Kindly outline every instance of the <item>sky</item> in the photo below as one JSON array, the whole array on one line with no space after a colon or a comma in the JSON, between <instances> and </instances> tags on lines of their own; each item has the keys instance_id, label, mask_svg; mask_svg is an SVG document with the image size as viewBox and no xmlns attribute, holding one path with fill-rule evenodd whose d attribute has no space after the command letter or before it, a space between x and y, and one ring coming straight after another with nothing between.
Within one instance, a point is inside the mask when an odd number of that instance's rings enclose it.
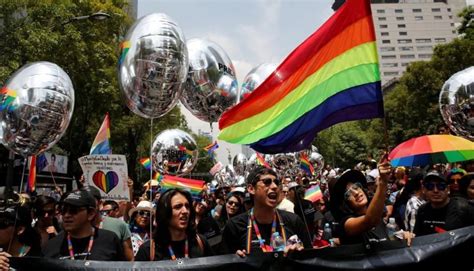
<instances>
[{"instance_id":1,"label":"sky","mask_svg":"<svg viewBox=\"0 0 474 271\"><path fill-rule=\"evenodd\" d=\"M164 13L172 18L181 27L186 39L197 38L205 38L214 42L221 46L230 58L236 70L237 79L240 87L248 72L254 67L263 63L281 63L286 57L290 53L332 15L332 0L138 0L138 18L151 13ZM232 157L241 152L241 145L230 144L223 141L218 141L220 147L217 151L217 159L224 164L228 163L228 150ZM211 133L210 124L195 118L184 106L179 105L188 122L188 126L197 134L199 130ZM218 124L214 122L212 133L215 140L218 134Z\"/></svg>"}]
</instances>

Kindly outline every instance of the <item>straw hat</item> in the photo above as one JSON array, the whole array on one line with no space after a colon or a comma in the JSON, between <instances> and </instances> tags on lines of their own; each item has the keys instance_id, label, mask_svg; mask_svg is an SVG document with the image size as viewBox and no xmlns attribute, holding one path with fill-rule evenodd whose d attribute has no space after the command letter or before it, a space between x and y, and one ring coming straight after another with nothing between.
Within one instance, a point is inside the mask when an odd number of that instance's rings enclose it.
<instances>
[{"instance_id":1,"label":"straw hat","mask_svg":"<svg viewBox=\"0 0 474 271\"><path fill-rule=\"evenodd\" d=\"M153 215L155 212L155 208L154 210L152 202L148 201L140 201L137 207L130 209L128 214L129 214L130 218L135 212L142 210L148 211L152 213Z\"/></svg>"}]
</instances>

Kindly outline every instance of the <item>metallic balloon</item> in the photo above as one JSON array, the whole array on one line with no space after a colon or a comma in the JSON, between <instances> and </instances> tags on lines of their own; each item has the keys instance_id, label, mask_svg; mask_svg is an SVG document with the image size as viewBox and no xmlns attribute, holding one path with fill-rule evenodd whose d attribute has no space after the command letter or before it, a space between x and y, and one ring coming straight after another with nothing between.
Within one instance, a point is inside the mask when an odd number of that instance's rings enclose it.
<instances>
[{"instance_id":1,"label":"metallic balloon","mask_svg":"<svg viewBox=\"0 0 474 271\"><path fill-rule=\"evenodd\" d=\"M296 166L296 158L294 153L288 153L282 154L284 153L281 153L273 155L272 164L274 168L282 174L284 174L287 170Z\"/></svg>"},{"instance_id":2,"label":"metallic balloon","mask_svg":"<svg viewBox=\"0 0 474 271\"><path fill-rule=\"evenodd\" d=\"M249 172L253 170L257 166L256 155L254 152L249 158L247 161L246 166L246 171Z\"/></svg>"},{"instance_id":3,"label":"metallic balloon","mask_svg":"<svg viewBox=\"0 0 474 271\"><path fill-rule=\"evenodd\" d=\"M474 140L474 66L473 66L451 76L444 84L440 93L439 103L441 114L445 122L451 130L458 135L466 138L470 140Z\"/></svg>"},{"instance_id":4,"label":"metallic balloon","mask_svg":"<svg viewBox=\"0 0 474 271\"><path fill-rule=\"evenodd\" d=\"M239 93L239 97L238 102L242 101L268 77L272 73L276 70L277 66L276 64L270 64L264 63L266 64L261 64L252 69L246 76L242 85L241 89Z\"/></svg>"},{"instance_id":5,"label":"metallic balloon","mask_svg":"<svg viewBox=\"0 0 474 271\"><path fill-rule=\"evenodd\" d=\"M0 92L0 139L3 145L10 150L22 156L36 155L52 147L62 136L68 127L74 109L74 92L73 85L68 75L58 65L48 62L34 62L24 66L13 74Z\"/></svg>"},{"instance_id":6,"label":"metallic balloon","mask_svg":"<svg viewBox=\"0 0 474 271\"><path fill-rule=\"evenodd\" d=\"M214 177L221 185L226 186L232 186L237 180L238 175L236 173L232 165L227 165L221 169Z\"/></svg>"},{"instance_id":7,"label":"metallic balloon","mask_svg":"<svg viewBox=\"0 0 474 271\"><path fill-rule=\"evenodd\" d=\"M323 170L324 168L324 157L319 153L314 151L313 150L309 156L309 160L311 164L312 164L315 171L314 174L317 177L315 178L320 178Z\"/></svg>"},{"instance_id":8,"label":"metallic balloon","mask_svg":"<svg viewBox=\"0 0 474 271\"><path fill-rule=\"evenodd\" d=\"M235 73L235 69L230 59L222 48L213 42L202 39L190 39L187 43L189 58L189 68L186 85L180 100L187 109L195 116L201 120L212 123L217 121L223 112L236 103L238 94L238 85Z\"/></svg>"},{"instance_id":9,"label":"metallic balloon","mask_svg":"<svg viewBox=\"0 0 474 271\"><path fill-rule=\"evenodd\" d=\"M144 118L157 118L169 112L177 103L185 81L188 68L188 59L185 38L179 26L167 15L154 13L140 18L127 33L126 40L121 46L122 50L120 58L118 75L120 88L124 95L127 105L131 111Z\"/></svg>"},{"instance_id":10,"label":"metallic balloon","mask_svg":"<svg viewBox=\"0 0 474 271\"><path fill-rule=\"evenodd\" d=\"M233 167L235 171L238 175L243 175L246 169L247 161L247 159L245 155L241 153L240 153L233 157Z\"/></svg>"},{"instance_id":11,"label":"metallic balloon","mask_svg":"<svg viewBox=\"0 0 474 271\"><path fill-rule=\"evenodd\" d=\"M152 146L152 157L153 169L161 173L180 176L191 172L195 165L198 159L198 148L196 143L192 136L182 130L176 129L169 130L166 130L157 135Z\"/></svg>"}]
</instances>

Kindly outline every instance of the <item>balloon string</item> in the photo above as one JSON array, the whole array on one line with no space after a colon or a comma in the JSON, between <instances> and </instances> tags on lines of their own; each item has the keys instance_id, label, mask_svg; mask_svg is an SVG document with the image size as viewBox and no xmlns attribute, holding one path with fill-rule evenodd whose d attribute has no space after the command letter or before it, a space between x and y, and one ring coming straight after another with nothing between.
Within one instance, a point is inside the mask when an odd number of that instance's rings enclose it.
<instances>
[{"instance_id":1,"label":"balloon string","mask_svg":"<svg viewBox=\"0 0 474 271\"><path fill-rule=\"evenodd\" d=\"M28 157L27 156L23 159L25 159L24 163L23 168L21 179L19 193L22 193L23 192L23 188L24 180L25 172L28 161Z\"/></svg>"},{"instance_id":2,"label":"balloon string","mask_svg":"<svg viewBox=\"0 0 474 271\"><path fill-rule=\"evenodd\" d=\"M149 183L150 183L149 187L150 193L150 202L153 202L152 196L152 192L153 170L152 148L153 140L153 118L151 118L150 123L150 178ZM150 212L150 216L149 217L150 221L149 226L150 224L149 232L150 240L154 239L153 238L152 233L152 229L153 225L152 216L153 212ZM154 259L154 250L155 252L154 246L154 242L150 242L150 259Z\"/></svg>"}]
</instances>

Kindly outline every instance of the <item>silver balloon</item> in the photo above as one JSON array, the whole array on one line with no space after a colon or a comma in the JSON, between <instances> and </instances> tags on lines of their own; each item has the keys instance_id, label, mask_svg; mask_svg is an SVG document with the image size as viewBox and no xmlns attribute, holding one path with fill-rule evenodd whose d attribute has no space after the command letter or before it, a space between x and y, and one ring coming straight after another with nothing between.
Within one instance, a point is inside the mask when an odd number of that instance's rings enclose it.
<instances>
[{"instance_id":1,"label":"silver balloon","mask_svg":"<svg viewBox=\"0 0 474 271\"><path fill-rule=\"evenodd\" d=\"M247 161L246 166L246 172L249 172L253 170L257 166L256 155L254 152L249 158Z\"/></svg>"},{"instance_id":2,"label":"silver balloon","mask_svg":"<svg viewBox=\"0 0 474 271\"><path fill-rule=\"evenodd\" d=\"M169 130L166 130L157 135L152 146L152 161L154 170L161 173L180 176L191 172L195 165L198 159L198 148L196 143L192 136L182 130L176 129Z\"/></svg>"},{"instance_id":3,"label":"silver balloon","mask_svg":"<svg viewBox=\"0 0 474 271\"><path fill-rule=\"evenodd\" d=\"M237 99L238 85L235 73L235 69L230 59L222 48L216 44L210 41L201 39L190 39L187 43L189 58L189 68L186 85L180 100L187 109L195 116L201 120L212 123L217 121L223 112L236 103Z\"/></svg>"},{"instance_id":4,"label":"silver balloon","mask_svg":"<svg viewBox=\"0 0 474 271\"><path fill-rule=\"evenodd\" d=\"M222 185L226 186L230 186L234 184L237 180L238 175L236 173L232 165L227 165L221 169L216 175L214 178Z\"/></svg>"},{"instance_id":5,"label":"silver balloon","mask_svg":"<svg viewBox=\"0 0 474 271\"><path fill-rule=\"evenodd\" d=\"M74 92L73 85L68 75L58 65L48 62L35 62L26 65L14 73L0 92L0 139L3 145L10 150L22 156L36 155L52 147L62 136L68 127L74 109Z\"/></svg>"},{"instance_id":6,"label":"silver balloon","mask_svg":"<svg viewBox=\"0 0 474 271\"><path fill-rule=\"evenodd\" d=\"M247 159L245 155L241 153L240 153L233 157L233 167L236 173L240 175L243 175L245 171L247 162Z\"/></svg>"},{"instance_id":7,"label":"silver balloon","mask_svg":"<svg viewBox=\"0 0 474 271\"><path fill-rule=\"evenodd\" d=\"M444 84L440 93L439 103L441 114L445 122L451 130L458 135L466 138L470 140L474 140L474 66L457 73L451 76Z\"/></svg>"},{"instance_id":8,"label":"silver balloon","mask_svg":"<svg viewBox=\"0 0 474 271\"><path fill-rule=\"evenodd\" d=\"M271 164L278 173L283 176L287 171L289 169L293 168L297 166L295 154L291 153L287 153L283 154L284 153L280 153L278 154L274 154L272 159Z\"/></svg>"},{"instance_id":9,"label":"silver balloon","mask_svg":"<svg viewBox=\"0 0 474 271\"><path fill-rule=\"evenodd\" d=\"M245 77L240 91L239 96L238 102L242 101L268 77L272 73L276 70L277 66L276 64L270 64L264 63L266 64L261 64L252 69Z\"/></svg>"},{"instance_id":10,"label":"silver balloon","mask_svg":"<svg viewBox=\"0 0 474 271\"><path fill-rule=\"evenodd\" d=\"M311 164L312 164L315 171L314 173L316 177L316 178L320 178L323 170L324 168L324 158L320 153L313 151L312 151L309 157L309 160Z\"/></svg>"},{"instance_id":11,"label":"silver balloon","mask_svg":"<svg viewBox=\"0 0 474 271\"><path fill-rule=\"evenodd\" d=\"M127 33L125 45L123 45L118 74L120 88L124 95L127 105L131 111L144 118L157 118L169 112L177 103L185 81L188 68L188 59L185 38L179 26L167 15L154 13L140 18ZM127 52L127 44L130 45Z\"/></svg>"}]
</instances>

